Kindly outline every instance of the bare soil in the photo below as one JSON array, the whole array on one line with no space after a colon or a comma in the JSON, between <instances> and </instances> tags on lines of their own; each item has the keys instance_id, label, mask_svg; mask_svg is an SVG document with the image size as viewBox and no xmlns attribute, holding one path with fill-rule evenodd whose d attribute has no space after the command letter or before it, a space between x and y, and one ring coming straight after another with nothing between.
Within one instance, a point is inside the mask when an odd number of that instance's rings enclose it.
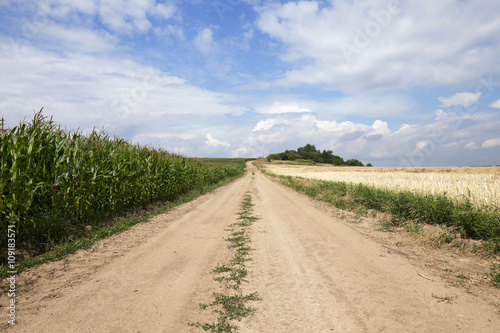
<instances>
[{"instance_id":1,"label":"bare soil","mask_svg":"<svg viewBox=\"0 0 500 333\"><path fill-rule=\"evenodd\" d=\"M237 323L241 332L496 332L500 326L500 292L484 283L465 285L450 283L454 270L470 267L471 271L483 271L486 261L474 257L425 248L396 233L383 233L373 226L377 222L366 219L353 221L350 215L321 204L272 181L249 164L246 176L211 193L100 242L88 250L82 250L59 261L40 265L18 275L16 326L6 325L7 294L3 293L0 298L2 317L0 331L17 332L201 332L200 328L188 326L187 322L213 322L217 314L199 308L199 304L212 302L212 293L220 291L220 285L210 272L219 263L226 263L233 255L227 247L228 225L234 223L245 193L250 192L254 205L254 215L260 217L251 228L252 260L246 264L249 274L242 288L244 292L257 291L262 300L249 304L257 309L255 314Z\"/></svg>"}]
</instances>

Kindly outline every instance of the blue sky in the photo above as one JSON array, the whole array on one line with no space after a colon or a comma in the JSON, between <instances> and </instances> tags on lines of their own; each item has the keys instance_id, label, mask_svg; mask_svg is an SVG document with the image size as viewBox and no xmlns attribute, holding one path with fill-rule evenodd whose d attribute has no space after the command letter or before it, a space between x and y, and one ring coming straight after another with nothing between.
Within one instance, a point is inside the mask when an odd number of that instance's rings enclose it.
<instances>
[{"instance_id":1,"label":"blue sky","mask_svg":"<svg viewBox=\"0 0 500 333\"><path fill-rule=\"evenodd\" d=\"M500 4L498 0L382 1L297 1L221 0L162 1L146 0L54 0L22 1L0 0L0 114L11 127L43 106L45 113L69 129L85 131L101 128L137 144L159 146L169 151L197 157L258 157L311 143L320 149L328 149L345 158L354 158L380 166L400 166L491 165L500 163Z\"/></svg>"}]
</instances>

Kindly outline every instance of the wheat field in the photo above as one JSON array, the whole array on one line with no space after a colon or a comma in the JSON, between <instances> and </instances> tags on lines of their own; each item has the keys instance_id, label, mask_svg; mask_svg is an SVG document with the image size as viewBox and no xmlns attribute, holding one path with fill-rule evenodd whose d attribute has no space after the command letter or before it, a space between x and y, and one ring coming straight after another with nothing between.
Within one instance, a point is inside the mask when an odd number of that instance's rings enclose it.
<instances>
[{"instance_id":1,"label":"wheat field","mask_svg":"<svg viewBox=\"0 0 500 333\"><path fill-rule=\"evenodd\" d=\"M360 183L386 189L436 195L444 193L448 196L457 200L468 199L476 206L493 206L500 207L500 167L460 167L410 168L376 167L372 168L360 167L338 167L326 165L296 165L280 163L268 163L263 165L267 172L279 175L354 183Z\"/></svg>"}]
</instances>

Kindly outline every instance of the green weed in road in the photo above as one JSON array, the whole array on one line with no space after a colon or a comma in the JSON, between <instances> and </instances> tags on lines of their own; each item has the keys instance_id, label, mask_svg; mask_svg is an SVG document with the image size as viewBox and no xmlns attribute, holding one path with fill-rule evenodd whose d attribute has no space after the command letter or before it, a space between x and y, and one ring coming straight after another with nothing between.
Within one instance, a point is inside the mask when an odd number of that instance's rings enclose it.
<instances>
[{"instance_id":1,"label":"green weed in road","mask_svg":"<svg viewBox=\"0 0 500 333\"><path fill-rule=\"evenodd\" d=\"M256 292L244 295L241 289L242 282L248 282L245 278L248 273L245 266L245 262L252 259L248 256L252 250L248 245L250 238L248 234L248 229L258 218L252 215L252 209L253 205L251 196L247 194L242 203L237 222L230 225L232 233L230 237L224 239L229 242L228 248L235 249L235 253L233 258L229 264L217 265L211 272L216 275L213 280L223 283L226 293L213 293L214 300L210 303L206 304L200 304L200 309L214 308L214 312L218 315L217 321L210 323L188 323L188 325L201 328L206 331L215 332L234 332L238 330L238 326L234 325L231 321L237 320L238 321L254 313L255 309L245 305L249 301L261 300Z\"/></svg>"}]
</instances>

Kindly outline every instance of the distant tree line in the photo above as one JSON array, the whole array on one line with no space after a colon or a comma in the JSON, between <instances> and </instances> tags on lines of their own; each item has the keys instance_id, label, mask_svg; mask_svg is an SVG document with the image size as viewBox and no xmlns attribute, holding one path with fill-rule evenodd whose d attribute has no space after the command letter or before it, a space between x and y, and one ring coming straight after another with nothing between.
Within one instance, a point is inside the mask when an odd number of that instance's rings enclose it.
<instances>
[{"instance_id":1,"label":"distant tree line","mask_svg":"<svg viewBox=\"0 0 500 333\"><path fill-rule=\"evenodd\" d=\"M275 160L288 160L292 161L301 159L304 160L311 160L317 163L322 163L331 164L339 166L364 166L363 163L356 159L350 159L346 161L341 157L333 154L332 150L323 150L322 152L315 147L315 145L307 144L303 147L301 147L296 150L287 150L281 153L273 154L268 155L267 159L268 161ZM369 162L366 166L372 166Z\"/></svg>"}]
</instances>

